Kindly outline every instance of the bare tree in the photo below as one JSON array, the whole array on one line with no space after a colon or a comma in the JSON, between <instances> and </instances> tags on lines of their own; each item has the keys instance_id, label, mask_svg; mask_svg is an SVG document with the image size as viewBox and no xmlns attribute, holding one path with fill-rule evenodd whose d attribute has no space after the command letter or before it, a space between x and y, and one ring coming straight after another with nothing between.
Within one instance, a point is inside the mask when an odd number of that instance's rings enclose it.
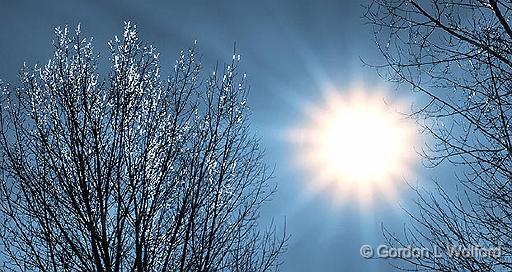
<instances>
[{"instance_id":1,"label":"bare tree","mask_svg":"<svg viewBox=\"0 0 512 272\"><path fill-rule=\"evenodd\" d=\"M432 167L444 162L450 163L457 174L457 189L455 194L443 184L438 184L436 192L418 191L418 213L411 212L413 224L405 230L405 239L393 233L385 233L391 243L439 249L444 257L428 256L416 259L402 259L410 264L398 264L401 268L415 270L446 271L510 271L512 267L512 130L512 31L511 26L512 6L511 1L449 0L416 1L406 0L375 0L368 5L365 16L374 27L378 47L387 64L379 67L383 75L396 82L410 86L429 100L425 104L418 106L414 114L422 125L426 134L433 138L434 142L425 148L423 154ZM501 257L469 256L451 256L447 246L501 248Z\"/></svg>"},{"instance_id":2,"label":"bare tree","mask_svg":"<svg viewBox=\"0 0 512 272\"><path fill-rule=\"evenodd\" d=\"M286 238L279 235L273 223L267 230L257 225L259 207L274 193L275 186L269 182L272 172L262 160L263 152L248 126L246 77L238 72L239 57L234 56L231 63L204 76L194 48L180 53L170 77L162 79L157 53L153 47L139 40L136 27L127 23L122 37L110 42L112 69L108 77L102 78L97 71L98 56L94 53L90 41L81 37L80 28L70 34L66 28L56 28L55 52L51 60L42 68L24 69L20 72L21 86L16 88L3 84L1 97L0 134L1 165L0 204L1 271L277 271Z\"/></svg>"}]
</instances>

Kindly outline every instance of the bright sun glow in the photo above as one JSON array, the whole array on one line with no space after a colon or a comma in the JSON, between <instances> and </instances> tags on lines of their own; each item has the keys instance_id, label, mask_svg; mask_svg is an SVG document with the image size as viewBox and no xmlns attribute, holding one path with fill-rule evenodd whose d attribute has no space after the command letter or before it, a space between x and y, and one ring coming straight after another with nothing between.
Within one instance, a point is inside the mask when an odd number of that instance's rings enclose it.
<instances>
[{"instance_id":1,"label":"bright sun glow","mask_svg":"<svg viewBox=\"0 0 512 272\"><path fill-rule=\"evenodd\" d=\"M334 194L337 200L344 201L356 201L365 206L371 203L376 196L383 196L391 201L396 200L399 189L399 184L403 184L403 178L410 177L415 156L414 145L416 140L414 123L407 119L404 115L398 112L404 109L399 103L391 101L384 91L367 91L359 87L346 92L332 91L326 93L325 102L321 105L307 107L307 111L309 119L304 126L292 130L290 137L298 146L298 158L301 166L307 170L312 181L309 185L316 191L326 190Z\"/></svg>"}]
</instances>

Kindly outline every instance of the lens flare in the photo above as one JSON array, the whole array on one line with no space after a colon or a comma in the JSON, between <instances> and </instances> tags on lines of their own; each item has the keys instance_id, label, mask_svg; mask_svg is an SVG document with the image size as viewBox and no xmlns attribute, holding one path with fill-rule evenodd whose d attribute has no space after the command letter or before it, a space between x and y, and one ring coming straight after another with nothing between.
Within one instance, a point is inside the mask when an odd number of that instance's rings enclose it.
<instances>
[{"instance_id":1,"label":"lens flare","mask_svg":"<svg viewBox=\"0 0 512 272\"><path fill-rule=\"evenodd\" d=\"M417 142L417 130L413 121L409 119L403 114L405 110L404 103L392 100L385 91L379 90L368 91L361 87L356 87L346 91L329 91L325 93L324 102L319 105L310 106L305 110L307 118L303 125L296 127L290 131L288 137L296 146L296 157L300 167L304 169L311 181L306 184L315 192L326 191L334 195L337 202L350 201L355 201L367 207L375 198L383 196L390 201L396 201L404 179L412 176L416 154L414 147Z\"/></svg>"}]
</instances>

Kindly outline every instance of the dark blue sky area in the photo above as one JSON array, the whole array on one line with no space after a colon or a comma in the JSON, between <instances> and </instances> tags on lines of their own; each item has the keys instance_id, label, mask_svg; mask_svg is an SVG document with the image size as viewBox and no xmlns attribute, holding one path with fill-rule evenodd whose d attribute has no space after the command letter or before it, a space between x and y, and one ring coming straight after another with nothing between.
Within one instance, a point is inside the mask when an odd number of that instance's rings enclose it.
<instances>
[{"instance_id":1,"label":"dark blue sky area","mask_svg":"<svg viewBox=\"0 0 512 272\"><path fill-rule=\"evenodd\" d=\"M172 64L180 49L190 47L196 39L207 68L212 68L216 61L230 61L235 41L237 50L242 56L242 68L248 75L251 87L250 103L253 115L252 124L267 150L269 162L276 165L275 181L279 183L279 192L264 211L265 218L272 215L280 223L285 216L291 238L282 271L387 271L391 269L384 260L365 260L358 254L361 244L377 244L382 242L381 223L399 231L407 219L395 203L381 203L371 210L362 213L354 203L335 208L324 195L308 195L303 188L303 175L291 162L291 148L282 137L283 132L301 120L303 104L321 101L321 92L328 84L342 88L358 81L369 87L384 84L371 68L363 67L360 58L376 63L381 63L370 27L363 24L361 1L309 1L301 0L271 1L196 1L36 1L2 0L0 6L0 78L13 84L24 61L29 65L45 63L51 55L54 26L68 25L73 28L79 23L87 36L94 36L94 47L101 51L107 49L107 41L122 32L123 21L131 21L137 24L143 39L155 45L161 54L161 60L164 65Z\"/></svg>"}]
</instances>

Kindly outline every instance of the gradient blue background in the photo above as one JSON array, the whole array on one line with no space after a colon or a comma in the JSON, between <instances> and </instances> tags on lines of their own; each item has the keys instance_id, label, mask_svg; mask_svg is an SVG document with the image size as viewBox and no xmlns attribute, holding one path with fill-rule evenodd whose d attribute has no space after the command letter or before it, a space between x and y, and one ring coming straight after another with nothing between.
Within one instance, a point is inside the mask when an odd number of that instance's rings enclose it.
<instances>
[{"instance_id":1,"label":"gradient blue background","mask_svg":"<svg viewBox=\"0 0 512 272\"><path fill-rule=\"evenodd\" d=\"M356 204L336 205L323 194L311 195L304 190L304 174L292 164L293 148L283 138L283 132L302 121L304 104L322 102L321 92L328 84L342 89L356 82L364 82L367 87L385 85L372 68L364 67L360 58L373 63L383 63L374 43L371 27L364 24L361 18L363 11L360 1L307 1L303 0L265 1L122 1L22 1L0 0L0 78L7 82L16 83L17 73L25 61L28 65L43 64L51 57L52 49L53 27L67 25L73 28L80 22L86 36L94 36L94 47L106 57L107 41L122 32L123 21L131 21L137 24L143 39L154 44L161 53L161 64L171 67L179 51L190 46L197 40L206 68L211 69L216 61L230 61L235 41L237 50L242 56L242 68L248 75L251 87L249 102L252 109L252 124L267 150L267 160L276 166L275 180L279 185L279 191L263 212L262 223L273 217L280 225L286 217L287 232L291 235L282 271L391 271L386 260L366 260L360 256L359 249L362 244L376 245L382 243L381 223L399 233L408 219L396 203L377 203L373 209L362 212ZM439 169L434 172L421 170L419 179L427 181L444 171ZM400 203L407 207L411 195L405 192Z\"/></svg>"}]
</instances>

